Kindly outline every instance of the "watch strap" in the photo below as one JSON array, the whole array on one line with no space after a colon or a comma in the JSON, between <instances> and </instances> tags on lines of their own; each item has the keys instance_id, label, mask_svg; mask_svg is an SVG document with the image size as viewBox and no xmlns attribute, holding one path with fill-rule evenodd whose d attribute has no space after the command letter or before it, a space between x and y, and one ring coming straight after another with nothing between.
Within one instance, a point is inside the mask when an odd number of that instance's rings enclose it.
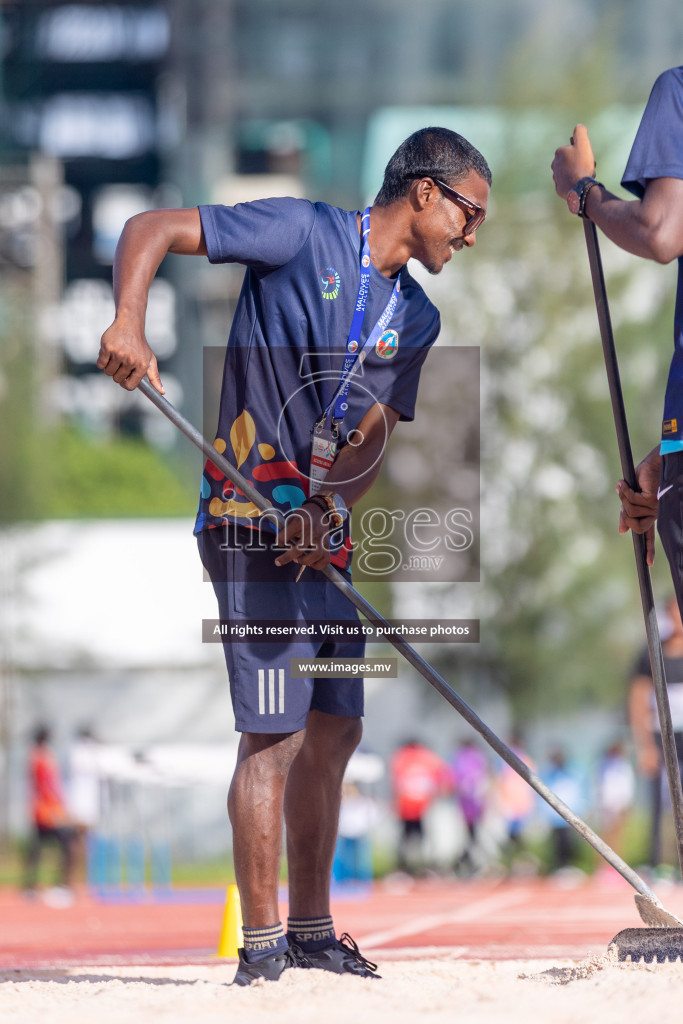
<instances>
[{"instance_id":1,"label":"watch strap","mask_svg":"<svg viewBox=\"0 0 683 1024\"><path fill-rule=\"evenodd\" d=\"M592 188L597 185L604 188L603 183L597 180L592 176L587 176L580 179L570 190L567 197L568 205L571 212L576 214L580 217L585 217L585 208L587 197Z\"/></svg>"},{"instance_id":2,"label":"watch strap","mask_svg":"<svg viewBox=\"0 0 683 1024\"><path fill-rule=\"evenodd\" d=\"M603 187L602 183L593 178L585 183L579 198L579 208L578 215L581 217L585 217L585 207L588 195L591 190L594 186L598 186Z\"/></svg>"}]
</instances>

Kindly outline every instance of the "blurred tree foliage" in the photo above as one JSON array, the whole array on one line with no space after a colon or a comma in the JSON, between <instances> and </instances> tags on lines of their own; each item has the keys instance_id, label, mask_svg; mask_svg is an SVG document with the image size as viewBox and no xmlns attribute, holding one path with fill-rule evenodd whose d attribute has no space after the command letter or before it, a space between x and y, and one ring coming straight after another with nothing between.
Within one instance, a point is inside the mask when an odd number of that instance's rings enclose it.
<instances>
[{"instance_id":1,"label":"blurred tree foliage","mask_svg":"<svg viewBox=\"0 0 683 1024\"><path fill-rule=\"evenodd\" d=\"M453 646L435 653L448 677L466 693L481 692L482 679L508 693L518 721L593 703L625 706L626 679L635 655L645 640L631 539L617 535L618 504L614 489L621 472L582 226L554 194L549 167L554 148L567 140L574 123L565 111L555 119L559 126L552 143L542 125L522 159L542 161L542 171L522 176L513 146L495 167L491 211L472 255L464 253L428 287L442 313L444 343L481 344L482 372L482 487L481 586L474 591L456 585L431 597L434 614L481 616L481 645L477 652ZM657 444L671 344L676 269L636 259L602 238L602 250L635 462ZM671 589L665 558L659 551L654 586L660 598ZM600 164L600 132L593 136ZM618 178L606 183L618 192Z\"/></svg>"},{"instance_id":2,"label":"blurred tree foliage","mask_svg":"<svg viewBox=\"0 0 683 1024\"><path fill-rule=\"evenodd\" d=\"M196 481L186 481L179 476L177 466L141 439L123 437L101 442L85 438L74 427L62 426L34 455L36 464L44 454L51 467L53 486L49 488L48 510L50 518L73 517L149 517L192 516L196 508L198 486Z\"/></svg>"},{"instance_id":3,"label":"blurred tree foliage","mask_svg":"<svg viewBox=\"0 0 683 1024\"><path fill-rule=\"evenodd\" d=\"M0 288L0 437L0 524L54 518L193 516L197 503L197 479L179 458L159 452L141 439L124 437L100 439L84 435L77 427L48 416L39 408L35 374L36 358L31 339L29 292L17 281Z\"/></svg>"},{"instance_id":4,"label":"blurred tree foliage","mask_svg":"<svg viewBox=\"0 0 683 1024\"><path fill-rule=\"evenodd\" d=\"M23 295L15 288L1 287L0 292L0 439L0 521L7 522L23 518L31 500L31 481L26 471L33 436L31 414L33 404L31 354L28 347L29 328L20 315Z\"/></svg>"}]
</instances>

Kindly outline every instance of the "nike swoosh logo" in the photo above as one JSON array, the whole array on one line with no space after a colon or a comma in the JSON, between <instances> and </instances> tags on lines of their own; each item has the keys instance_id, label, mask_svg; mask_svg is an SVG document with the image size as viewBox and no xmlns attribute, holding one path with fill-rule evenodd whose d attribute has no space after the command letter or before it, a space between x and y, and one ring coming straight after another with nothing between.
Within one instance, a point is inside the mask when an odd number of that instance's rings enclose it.
<instances>
[{"instance_id":1,"label":"nike swoosh logo","mask_svg":"<svg viewBox=\"0 0 683 1024\"><path fill-rule=\"evenodd\" d=\"M662 489L658 489L657 495L657 499L660 500L662 496L668 492L673 486L673 484Z\"/></svg>"}]
</instances>

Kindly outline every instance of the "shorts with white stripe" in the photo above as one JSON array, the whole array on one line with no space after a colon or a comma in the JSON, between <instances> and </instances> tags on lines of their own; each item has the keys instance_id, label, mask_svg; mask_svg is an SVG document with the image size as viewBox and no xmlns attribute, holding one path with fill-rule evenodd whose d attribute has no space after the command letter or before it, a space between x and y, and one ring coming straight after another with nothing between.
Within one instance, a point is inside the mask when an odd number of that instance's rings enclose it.
<instances>
[{"instance_id":1,"label":"shorts with white stripe","mask_svg":"<svg viewBox=\"0 0 683 1024\"><path fill-rule=\"evenodd\" d=\"M256 733L287 733L304 729L309 709L336 715L355 717L363 715L363 678L291 678L290 658L306 660L319 657L362 658L365 652L364 641L321 641L306 637L266 643L254 636L235 641L226 636L223 643L237 731ZM198 542L201 558L214 587L221 621L230 625L248 624L254 627L263 621L358 620L355 608L320 572L307 568L298 584L294 581L300 567L295 562L281 568L274 565L276 552L250 543L256 532L238 528L220 527L199 533Z\"/></svg>"}]
</instances>

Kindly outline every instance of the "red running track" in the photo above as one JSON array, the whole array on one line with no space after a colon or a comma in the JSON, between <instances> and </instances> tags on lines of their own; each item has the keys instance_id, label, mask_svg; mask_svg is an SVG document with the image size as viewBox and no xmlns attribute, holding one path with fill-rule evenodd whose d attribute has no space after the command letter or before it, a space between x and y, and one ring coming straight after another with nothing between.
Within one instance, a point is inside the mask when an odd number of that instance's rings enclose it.
<instances>
[{"instance_id":1,"label":"red running track","mask_svg":"<svg viewBox=\"0 0 683 1024\"><path fill-rule=\"evenodd\" d=\"M338 896L332 907L338 934L347 930L370 959L413 959L417 957L441 957L473 960L584 958L605 952L611 938L622 928L641 926L631 888L616 875L605 874L570 887L552 879L462 882L438 880L378 883L362 896ZM177 889L165 901L101 902L82 891L68 909L53 909L40 901L28 902L14 890L1 889L0 894L0 968L55 967L75 965L205 963L213 961L223 919L224 891ZM683 885L659 890L660 899L667 909L683 918Z\"/></svg>"}]
</instances>

